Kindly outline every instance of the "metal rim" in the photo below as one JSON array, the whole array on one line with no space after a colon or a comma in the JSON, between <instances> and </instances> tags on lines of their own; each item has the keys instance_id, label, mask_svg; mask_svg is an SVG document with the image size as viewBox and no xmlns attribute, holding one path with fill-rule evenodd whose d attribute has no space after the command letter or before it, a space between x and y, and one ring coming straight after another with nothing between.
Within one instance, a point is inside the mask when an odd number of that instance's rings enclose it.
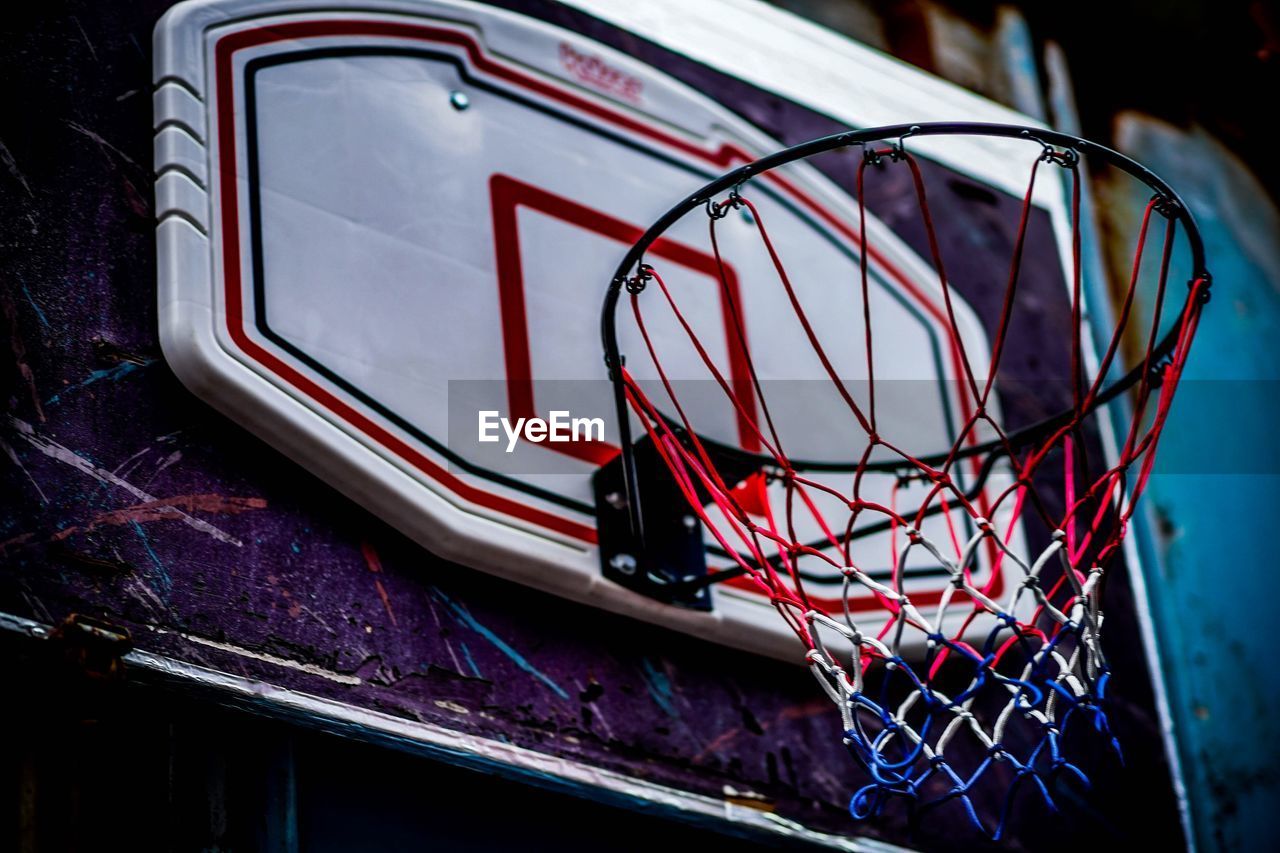
<instances>
[{"instance_id":1,"label":"metal rim","mask_svg":"<svg viewBox=\"0 0 1280 853\"><path fill-rule=\"evenodd\" d=\"M650 246L683 217L723 193L773 169L829 151L897 139L899 147L909 137L961 135L1023 139L1047 148L1053 145L1077 156L1083 154L1103 160L1143 183L1166 202L1167 215L1184 227L1193 267L1192 280L1212 280L1205 263L1204 243L1195 219L1176 191L1156 174L1128 156L1100 144L1070 134L1028 126L969 122L941 122L894 125L837 133L792 146L743 165L700 187L657 219L631 247L617 267L606 292L601 319L601 331L606 363L614 388L624 455L628 454L631 441L628 409L618 367L624 362L617 341L616 309L623 289L633 271L637 270ZM1069 422L1075 416L1083 417L1104 406L1140 380L1143 368L1140 363L1098 392L1090 408L1081 412L1068 409L1006 435L1009 446L1018 447ZM772 464L772 458L698 437L701 441L730 456ZM957 459L1003 451L1003 442L999 439L963 448L951 457ZM853 470L854 464L827 463L788 459L797 470ZM1174 349L1177 327L1171 328L1153 349L1153 363L1158 363ZM889 461L865 466L868 470L895 470L901 463ZM918 458L929 464L947 459L948 451Z\"/></svg>"}]
</instances>

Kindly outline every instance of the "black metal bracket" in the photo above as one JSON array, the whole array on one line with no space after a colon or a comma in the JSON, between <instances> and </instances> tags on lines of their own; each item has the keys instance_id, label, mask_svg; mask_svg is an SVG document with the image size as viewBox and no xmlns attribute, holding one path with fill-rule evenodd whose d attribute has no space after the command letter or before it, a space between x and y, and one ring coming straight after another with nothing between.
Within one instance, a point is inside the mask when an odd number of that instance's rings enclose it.
<instances>
[{"instance_id":1,"label":"black metal bracket","mask_svg":"<svg viewBox=\"0 0 1280 853\"><path fill-rule=\"evenodd\" d=\"M651 437L646 435L632 446L630 454L620 454L593 474L601 568L605 578L659 601L692 610L711 611L713 601L706 584L696 583L708 575L703 526L660 455ZM640 498L640 530L634 529L624 467L629 455L634 465L635 490ZM714 460L720 476L733 476L738 481L753 472L740 461ZM703 505L710 503L710 497L699 487L699 497Z\"/></svg>"}]
</instances>

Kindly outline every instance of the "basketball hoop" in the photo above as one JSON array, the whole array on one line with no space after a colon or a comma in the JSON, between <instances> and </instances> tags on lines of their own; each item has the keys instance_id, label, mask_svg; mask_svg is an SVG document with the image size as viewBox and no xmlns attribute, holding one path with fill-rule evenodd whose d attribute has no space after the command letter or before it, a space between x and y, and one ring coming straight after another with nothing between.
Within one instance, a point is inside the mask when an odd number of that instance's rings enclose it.
<instances>
[{"instance_id":1,"label":"basketball hoop","mask_svg":"<svg viewBox=\"0 0 1280 853\"><path fill-rule=\"evenodd\" d=\"M670 604L709 610L709 586L732 580L753 584L800 640L796 650L839 711L846 747L871 778L850 800L856 818L878 816L895 800L906 800L916 813L956 802L979 828L999 838L1016 792L1029 786L1053 807L1051 786L1061 777L1088 782L1064 743L1069 731L1084 729L1113 746L1104 706L1109 671L1102 638L1101 589L1145 486L1210 286L1201 238L1189 210L1165 182L1126 156L1075 136L1016 126L950 123L893 126L838 134L793 147L739 168L697 190L659 219L628 251L609 286L602 319L604 348L616 399L623 454L595 477L602 553L607 576ZM861 450L845 463L799 459L770 408L770 395L748 353L745 382L726 375L681 309L682 294L645 255L677 222L704 214L725 300L732 300L720 230L730 214L745 220L795 316L786 322L846 411L848 444ZM875 236L868 227L864 185L884 169L908 170L957 367L953 378L965 412L948 445L911 447L887 430L876 396L876 322L867 277ZM999 314L980 353L962 332L958 300L948 279L920 165L908 141L959 135L1025 140L1030 167L1008 268L992 278L1004 282ZM822 153L861 150L855 173L859 278L829 285L852 288L863 311L843 328L857 338L864 393L855 393L814 320L816 305L801 298L784 262L787 247L770 241L767 212L753 198L753 181ZM998 404L1002 357L1011 323L1019 316L1019 281L1038 183L1050 168L1064 170L1071 202L1066 310L1068 406L1054 415L1008 429ZM1090 348L1082 289L1081 158L1121 170L1150 188L1129 278L1105 344ZM659 311L683 330L705 366L707 379L745 425L757 452L712 439L697 427L645 324ZM618 306L624 299L657 379L647 391L620 354ZM1151 315L1139 319L1136 298L1150 232L1164 222ZM1191 280L1177 310L1164 308L1179 225L1190 253ZM820 565L842 576L841 608L817 606L806 587L808 565ZM948 581L936 601L915 602L904 580L909 566L925 565ZM889 540L893 567L887 578L868 573L865 544L874 535ZM1120 447L1101 448L1092 421L1101 416L1122 418ZM997 814L982 814L974 803L978 789L1002 791ZM867 497L866 484L872 476L891 477L890 499ZM1013 530L1025 521L1047 534L1033 551ZM707 570L707 547L729 560L729 568ZM874 600L872 611L849 608L852 591ZM747 353L742 324L735 321L726 332ZM761 489L781 497L776 506L751 499ZM843 474L846 489L817 474ZM796 531L806 526L821 533L808 539Z\"/></svg>"}]
</instances>

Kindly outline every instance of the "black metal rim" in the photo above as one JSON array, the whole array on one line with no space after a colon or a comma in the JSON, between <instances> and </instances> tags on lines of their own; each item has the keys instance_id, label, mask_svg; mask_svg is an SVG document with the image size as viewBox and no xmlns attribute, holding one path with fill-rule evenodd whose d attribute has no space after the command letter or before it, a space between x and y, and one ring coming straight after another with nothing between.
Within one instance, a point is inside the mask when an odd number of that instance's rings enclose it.
<instances>
[{"instance_id":1,"label":"black metal rim","mask_svg":"<svg viewBox=\"0 0 1280 853\"><path fill-rule=\"evenodd\" d=\"M622 362L617 340L616 310L620 294L632 272L638 269L648 248L687 214L726 191L775 168L833 150L889 140L942 135L966 135L1016 138L1098 158L1134 177L1167 201L1167 215L1181 223L1189 243L1194 279L1208 279L1203 241L1194 217L1173 188L1142 164L1108 147L1072 135L1044 129L1013 125L962 122L893 125L830 135L787 148L737 168L698 189L661 216L628 251L617 268L606 295L602 317L602 334L606 363L616 384L620 379L613 368ZM1065 424L1078 413L1068 410L1009 434L1008 440L1015 447ZM1141 379L1141 364L1101 390L1091 411L1106 404ZM846 465L788 460L798 470L848 470ZM962 449L956 458L991 453L1001 444L998 440ZM1154 351L1156 361L1173 350L1177 331L1173 328L1157 345ZM771 461L765 457L716 443L720 452ZM899 463L873 463L870 468L894 469ZM924 462L946 459L947 453L921 458Z\"/></svg>"}]
</instances>

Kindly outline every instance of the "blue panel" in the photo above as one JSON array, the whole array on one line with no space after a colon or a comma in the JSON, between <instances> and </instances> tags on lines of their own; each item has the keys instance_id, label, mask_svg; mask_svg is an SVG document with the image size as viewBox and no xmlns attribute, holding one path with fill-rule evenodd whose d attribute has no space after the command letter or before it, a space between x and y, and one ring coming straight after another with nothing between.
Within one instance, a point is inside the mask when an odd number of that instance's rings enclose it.
<instances>
[{"instance_id":1,"label":"blue panel","mask_svg":"<svg viewBox=\"0 0 1280 853\"><path fill-rule=\"evenodd\" d=\"M1146 575L1198 845L1201 850L1265 849L1280 832L1280 774L1276 772L1280 722L1273 711L1280 700L1280 669L1276 665L1269 626L1275 614L1275 523L1270 519L1280 485L1275 429L1280 420L1280 374L1276 343L1280 330L1280 215L1243 167L1209 138L1130 117L1121 124L1120 145L1171 182L1184 196L1202 226L1215 283L1165 435L1146 499L1156 530L1144 540L1156 559L1145 560ZM1172 281L1179 289L1186 278L1185 265ZM1135 196L1121 203L1140 207L1147 198Z\"/></svg>"}]
</instances>

